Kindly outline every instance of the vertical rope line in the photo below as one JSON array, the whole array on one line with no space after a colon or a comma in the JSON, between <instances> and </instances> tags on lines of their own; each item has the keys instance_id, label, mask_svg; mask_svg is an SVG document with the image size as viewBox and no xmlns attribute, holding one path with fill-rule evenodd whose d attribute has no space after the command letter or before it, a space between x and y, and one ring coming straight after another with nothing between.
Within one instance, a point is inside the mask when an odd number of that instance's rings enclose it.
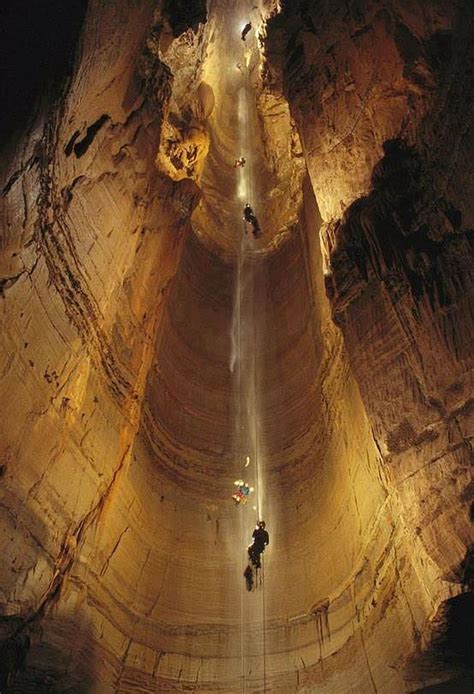
<instances>
[{"instance_id":1,"label":"vertical rope line","mask_svg":"<svg viewBox=\"0 0 474 694\"><path fill-rule=\"evenodd\" d=\"M252 321L253 343L252 395L253 399L252 407L247 409L247 416L254 416L254 433L255 485L257 518L261 520L260 487L259 442L258 410L257 405L257 379L258 367L256 306L257 302L257 265L253 263L251 269L251 297L252 305L250 309L250 316ZM247 160L246 191L246 202L253 206L255 202L253 195L253 154L250 149L250 70L246 67L245 96L245 155ZM261 575L262 579L261 584L262 588L263 678L264 692L267 692L266 675L266 631L265 627L266 617L264 568L264 560L262 555ZM245 680L243 610L243 604L240 611L242 616L241 639L242 667L242 686L245 687ZM238 320L238 329L239 359L241 355L241 315L239 311ZM241 403L241 383L240 360L239 363L239 400ZM243 534L243 512L241 518L241 531ZM242 413L241 411L239 424L242 425ZM243 239L239 249L242 251ZM247 230L246 221L243 228ZM241 425L239 431L241 440Z\"/></svg>"},{"instance_id":2,"label":"vertical rope line","mask_svg":"<svg viewBox=\"0 0 474 694\"><path fill-rule=\"evenodd\" d=\"M257 265L255 261L252 266L252 304L253 356L253 408L254 426L255 458L257 509L257 518L261 521L260 484L259 436L258 409L257 403L258 399L258 350L257 327ZM253 207L255 200L253 186L253 168L254 162L250 150L250 96L251 92L250 77L250 70L247 70L246 89L246 140L248 168L248 201ZM267 692L266 675L266 615L265 592L264 559L262 553L261 557L262 587L262 624L263 668L263 690Z\"/></svg>"},{"instance_id":3,"label":"vertical rope line","mask_svg":"<svg viewBox=\"0 0 474 694\"><path fill-rule=\"evenodd\" d=\"M256 320L257 306L257 295L256 268L254 265L253 272L253 344L254 358L253 380L255 443L255 461L256 471L257 515L259 520L262 520L260 513L261 509L259 493L260 485L259 435L259 428L257 415L258 407L257 409L258 357L258 351L259 345L257 337L257 324ZM261 558L262 586L262 626L263 648L263 675L264 693L267 689L266 684L266 615L265 592L264 553L262 553Z\"/></svg>"},{"instance_id":4,"label":"vertical rope line","mask_svg":"<svg viewBox=\"0 0 474 694\"><path fill-rule=\"evenodd\" d=\"M246 98L246 115L247 137L248 167L249 194L249 203L253 206L255 202L253 195L253 179L252 175L253 165L253 154L250 149L250 83L250 79L247 71Z\"/></svg>"},{"instance_id":5,"label":"vertical rope line","mask_svg":"<svg viewBox=\"0 0 474 694\"><path fill-rule=\"evenodd\" d=\"M245 154L247 162L247 182L246 189L247 197L246 201L253 205L254 202L252 196L252 174L253 160L250 145L249 102L250 80L249 75L249 71L246 66L245 87L244 86L245 101L245 146L246 150Z\"/></svg>"},{"instance_id":6,"label":"vertical rope line","mask_svg":"<svg viewBox=\"0 0 474 694\"><path fill-rule=\"evenodd\" d=\"M242 340L241 317L242 289L242 247L243 239L238 246L236 295L237 321L237 436L237 452L239 463L239 468L242 464L243 449L242 432ZM241 601L240 610L241 632L240 636L241 644L241 691L245 694L245 650L244 599L244 592L245 588L243 582L241 582ZM245 550L244 521L243 516L243 507L240 508L240 524L241 546L244 552Z\"/></svg>"},{"instance_id":7,"label":"vertical rope line","mask_svg":"<svg viewBox=\"0 0 474 694\"><path fill-rule=\"evenodd\" d=\"M241 580L241 603L240 607L241 627L241 692L245 694L245 657L244 646L245 642L244 619L244 593L245 587L243 582ZM240 510L240 523L241 545L245 546L244 536L243 507Z\"/></svg>"},{"instance_id":8,"label":"vertical rope line","mask_svg":"<svg viewBox=\"0 0 474 694\"><path fill-rule=\"evenodd\" d=\"M267 690L266 665L266 614L265 591L265 582L264 561L264 557L262 555L262 610L263 626L262 624L263 632L263 670L264 694L265 694Z\"/></svg>"},{"instance_id":9,"label":"vertical rope line","mask_svg":"<svg viewBox=\"0 0 474 694\"><path fill-rule=\"evenodd\" d=\"M260 476L259 437L258 406L258 351L259 347L257 321L257 266L255 262L252 268L252 311L253 353L253 371L252 375L253 383L253 402L255 457L257 508L257 516L258 520L262 520L261 515L260 490L261 481ZM266 620L265 607L264 556L262 552L261 559L262 614L262 639L263 661L263 676L264 692L266 692L266 635L265 624Z\"/></svg>"},{"instance_id":10,"label":"vertical rope line","mask_svg":"<svg viewBox=\"0 0 474 694\"><path fill-rule=\"evenodd\" d=\"M253 324L252 328L253 332L253 412L254 419L255 463L256 476L257 512L258 519L261 520L260 515L260 485L259 462L259 444L258 429L257 406L257 370L258 366L257 347L257 334L256 311L256 268L254 264L252 271L252 316Z\"/></svg>"}]
</instances>

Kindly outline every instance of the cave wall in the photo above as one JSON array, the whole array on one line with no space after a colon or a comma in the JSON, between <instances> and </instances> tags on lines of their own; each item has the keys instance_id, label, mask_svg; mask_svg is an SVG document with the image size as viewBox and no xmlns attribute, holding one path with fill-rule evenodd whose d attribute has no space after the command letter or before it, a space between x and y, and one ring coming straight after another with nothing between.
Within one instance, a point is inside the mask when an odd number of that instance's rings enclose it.
<instances>
[{"instance_id":1,"label":"cave wall","mask_svg":"<svg viewBox=\"0 0 474 694\"><path fill-rule=\"evenodd\" d=\"M408 652L417 647L440 593L432 588L439 574L419 538L411 534L396 487L392 484L363 403L359 388L350 367L342 335L332 320L330 302L325 295L322 254L318 235L313 233L321 221L309 179L303 187L304 204L297 235L269 260L266 317L267 326L280 325L279 334L293 336L285 351L280 343L267 345L268 364L261 366L263 377L274 381L263 390L270 398L263 411L268 417L266 486L274 529L274 548L266 559L268 592L266 602L268 619L267 642L273 644L266 661L272 687L290 691L338 691L352 685L365 691L404 691L403 665ZM278 406L283 413L279 420L271 409L273 394L279 389ZM294 382L302 378L310 386L305 389ZM272 427L278 430L272 442ZM272 350L280 353L272 358Z\"/></svg>"},{"instance_id":2,"label":"cave wall","mask_svg":"<svg viewBox=\"0 0 474 694\"><path fill-rule=\"evenodd\" d=\"M194 186L174 184L159 177L154 164L164 111L171 89L171 77L154 53L144 48L143 41L152 24L155 3L89 3L72 74L51 108L48 102L31 115L27 129L15 149L12 145L3 171L1 280L2 300L2 399L5 404L1 433L2 595L2 677L16 666L14 654L25 627L31 631L54 600L86 534L104 512L118 478L127 468L166 287L176 269L187 218L197 198ZM93 680L91 630L65 596L63 606L47 623L45 638L32 656L30 677L23 684L51 686L64 675L71 655L77 656L77 668L72 667L64 686L77 686L83 676ZM73 625L85 638L69 645L64 639L64 632ZM90 653L85 664L81 661L84 648Z\"/></svg>"},{"instance_id":3,"label":"cave wall","mask_svg":"<svg viewBox=\"0 0 474 694\"><path fill-rule=\"evenodd\" d=\"M470 538L469 416L471 225L468 137L469 8L462 2L409 7L402 3L284 3L279 15L273 2L246 8L262 35L254 35L246 102L255 143L251 168L268 235L250 252L258 318L258 415L264 512L273 537L267 552L265 606L259 593L245 595L241 576L253 513L238 517L229 500L229 486L241 470L235 447L235 383L229 367L236 253L242 203L228 204L238 189L231 160L238 151L237 92L244 84L233 55L241 46L231 3L216 4L206 25L204 4L130 2L90 2L72 74L53 108L40 108L8 158L2 181L1 303L4 312L2 390L5 407L1 434L2 598L0 659L3 677L19 668L27 650L27 668L13 680L19 691L149 691L174 690L229 691L240 689L242 672L262 690L264 673L271 691L404 691L444 677L432 663L425 673L403 673L409 655L428 643L428 622L442 601L460 591L466 574L462 563ZM200 193L205 197L190 221Z\"/></svg>"},{"instance_id":4,"label":"cave wall","mask_svg":"<svg viewBox=\"0 0 474 694\"><path fill-rule=\"evenodd\" d=\"M283 13L270 20L267 31L267 85L285 92L299 131L312 185L323 220L320 236L323 249L325 282L334 320L341 330L350 365L359 387L388 476L398 497L409 542L417 542L435 569L427 590L433 597L432 616L442 596L462 588L465 557L472 542L472 302L472 166L468 160L472 142L472 12L466 3L411 5L396 2L324 4L285 4Z\"/></svg>"}]
</instances>

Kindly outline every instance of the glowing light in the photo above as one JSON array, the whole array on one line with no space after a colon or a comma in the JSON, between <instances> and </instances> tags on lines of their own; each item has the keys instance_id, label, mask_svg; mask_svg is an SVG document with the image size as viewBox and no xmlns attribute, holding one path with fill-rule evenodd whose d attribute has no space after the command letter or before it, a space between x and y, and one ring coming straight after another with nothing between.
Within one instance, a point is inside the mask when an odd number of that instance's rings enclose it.
<instances>
[{"instance_id":1,"label":"glowing light","mask_svg":"<svg viewBox=\"0 0 474 694\"><path fill-rule=\"evenodd\" d=\"M250 456L246 456L245 468L246 467L248 467L250 463Z\"/></svg>"},{"instance_id":2,"label":"glowing light","mask_svg":"<svg viewBox=\"0 0 474 694\"><path fill-rule=\"evenodd\" d=\"M246 182L242 171L240 171L239 174L238 188L237 192L239 200L243 200L247 197L246 194Z\"/></svg>"}]
</instances>

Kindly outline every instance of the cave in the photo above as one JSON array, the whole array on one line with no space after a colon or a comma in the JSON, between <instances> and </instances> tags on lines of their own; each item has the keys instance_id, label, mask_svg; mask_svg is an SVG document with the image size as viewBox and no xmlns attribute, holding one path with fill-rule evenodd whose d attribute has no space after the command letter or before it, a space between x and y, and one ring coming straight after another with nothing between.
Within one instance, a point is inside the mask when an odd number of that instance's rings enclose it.
<instances>
[{"instance_id":1,"label":"cave","mask_svg":"<svg viewBox=\"0 0 474 694\"><path fill-rule=\"evenodd\" d=\"M1 309L0 562L0 692L324 692L328 694L474 691L472 420L474 182L473 149L474 8L465 0L339 0L86 0L29 2L8 0L3 4L0 36L2 47L0 302ZM247 551L257 521L264 519L270 540L256 569ZM252 206L251 224L243 216L246 203ZM234 497L240 481L247 495Z\"/></svg>"}]
</instances>

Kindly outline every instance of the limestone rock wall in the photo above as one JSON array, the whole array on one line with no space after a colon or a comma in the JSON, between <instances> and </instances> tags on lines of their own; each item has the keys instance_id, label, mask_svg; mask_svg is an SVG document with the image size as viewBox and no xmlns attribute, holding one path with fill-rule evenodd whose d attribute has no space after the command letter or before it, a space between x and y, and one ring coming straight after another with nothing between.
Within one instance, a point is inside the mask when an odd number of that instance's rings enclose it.
<instances>
[{"instance_id":1,"label":"limestone rock wall","mask_svg":"<svg viewBox=\"0 0 474 694\"><path fill-rule=\"evenodd\" d=\"M151 80L144 62L144 40L153 20L154 2L89 3L72 76L52 108L40 110L19 145L11 153L3 171L1 280L2 298L2 401L6 404L1 425L1 515L2 690L9 672L16 669L25 640L40 639L41 643L31 656L29 672L20 687L50 686L78 687L82 677L94 680L91 658L81 665L83 650L91 647L91 629L72 608L67 593L59 610L48 621L42 638L37 624L57 598L65 577L79 553L85 536L100 518L119 478L127 469L164 294L177 265L186 221L196 201L196 189L188 182L176 185L157 176L154 161L159 145L163 112L171 91L171 76L156 57ZM85 635L68 648L73 630ZM66 677L70 655L79 658Z\"/></svg>"},{"instance_id":2,"label":"limestone rock wall","mask_svg":"<svg viewBox=\"0 0 474 694\"><path fill-rule=\"evenodd\" d=\"M268 84L286 93L292 115L296 119L313 188L324 222L321 232L326 288L335 322L341 329L351 367L356 377L386 469L398 495L410 543L419 538L439 577L425 588L435 596L442 580L446 588L457 590L462 572L459 568L472 541L472 470L472 231L472 167L465 157L472 147L472 24L472 13L466 3L430 3L422 8L395 2L371 4L293 4L271 19L267 28Z\"/></svg>"},{"instance_id":3,"label":"limestone rock wall","mask_svg":"<svg viewBox=\"0 0 474 694\"><path fill-rule=\"evenodd\" d=\"M207 18L204 2L89 2L71 76L54 105L41 104L18 144L11 141L2 180L2 229L0 263L3 414L0 441L0 604L0 687L13 691L241 691L243 681L257 691L405 691L451 677L428 659L406 671L407 659L428 645L430 620L443 602L470 581L470 440L471 280L472 274L468 96L470 11L467 3L340 2L213 2ZM272 539L265 556L265 589L247 594L242 577L255 510L234 508L230 498L246 452L251 454L260 512L266 518ZM248 198L257 209L265 235L258 241L242 234L242 206ZM246 391L236 392L236 310L245 317L240 328ZM244 147L249 150L246 178L232 166ZM239 27L251 18L254 28L244 44Z\"/></svg>"}]
</instances>

